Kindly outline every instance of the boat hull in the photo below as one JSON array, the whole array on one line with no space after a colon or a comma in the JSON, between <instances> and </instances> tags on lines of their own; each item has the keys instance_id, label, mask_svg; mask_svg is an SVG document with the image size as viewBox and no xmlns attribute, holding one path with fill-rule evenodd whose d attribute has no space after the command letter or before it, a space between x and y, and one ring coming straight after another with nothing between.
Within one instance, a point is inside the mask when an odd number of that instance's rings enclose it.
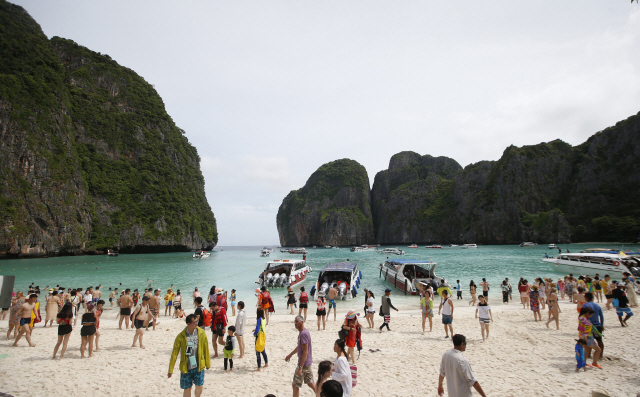
<instances>
[{"instance_id":1,"label":"boat hull","mask_svg":"<svg viewBox=\"0 0 640 397\"><path fill-rule=\"evenodd\" d=\"M587 263L572 261L568 264L567 261L558 261L554 259L543 259L544 262L547 262L552 270L560 273L567 274L594 276L598 273L602 278L606 273L613 277L622 276L622 273L629 270L623 266L617 266L599 265Z\"/></svg>"}]
</instances>

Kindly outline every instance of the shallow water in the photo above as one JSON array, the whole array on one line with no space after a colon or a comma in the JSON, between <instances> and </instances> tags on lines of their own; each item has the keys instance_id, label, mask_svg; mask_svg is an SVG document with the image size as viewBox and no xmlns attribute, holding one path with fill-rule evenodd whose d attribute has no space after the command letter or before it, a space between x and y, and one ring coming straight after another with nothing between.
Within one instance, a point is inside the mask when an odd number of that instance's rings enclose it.
<instances>
[{"instance_id":1,"label":"shallow water","mask_svg":"<svg viewBox=\"0 0 640 397\"><path fill-rule=\"evenodd\" d=\"M190 297L195 286L205 294L213 284L227 290L236 289L238 300L248 300L253 302L257 279L268 259L301 259L302 255L281 254L277 248L269 258L259 257L261 247L216 247L210 258L192 260L192 253L140 254L122 254L117 257L97 256L61 257L34 259L15 259L0 261L0 275L16 275L16 291L25 291L32 282L41 287L59 285L72 288L102 285L103 297L108 298L107 288L144 288L150 283L164 292L171 284L182 290L183 295ZM435 249L398 247L408 253L404 256L393 256L394 258L431 260L437 263L436 274L448 280L452 287L460 280L465 298L469 297L468 286L471 279L478 284L484 276L492 286L490 296L500 296L499 284L507 276L514 287L521 276L531 281L537 277L551 277L555 279L563 275L552 270L549 264L541 261L546 252L551 256L557 254L557 250L549 250L546 245L522 248L515 245L504 246L480 246L476 249L465 249L457 247ZM338 249L310 248L307 261L313 270L304 282L294 288L296 294L303 285L309 290L314 282L319 270L329 263L349 260L357 264L363 275L362 288L372 289L377 297L390 285L380 279L377 266L387 258L377 251L350 252L348 248ZM602 244L579 244L561 245L562 251L578 252L584 248L601 247L639 250L639 245ZM284 297L286 289L271 289L277 310L286 307ZM405 297L401 291L395 289L392 295L393 303L406 304L413 303L415 298Z\"/></svg>"}]
</instances>

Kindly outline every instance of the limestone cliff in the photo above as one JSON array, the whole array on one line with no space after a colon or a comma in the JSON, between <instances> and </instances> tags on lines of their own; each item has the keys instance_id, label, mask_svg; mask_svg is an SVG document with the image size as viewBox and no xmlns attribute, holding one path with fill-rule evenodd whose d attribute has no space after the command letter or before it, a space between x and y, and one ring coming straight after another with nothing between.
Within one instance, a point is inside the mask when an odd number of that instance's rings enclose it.
<instances>
[{"instance_id":1,"label":"limestone cliff","mask_svg":"<svg viewBox=\"0 0 640 397\"><path fill-rule=\"evenodd\" d=\"M372 242L374 238L370 199L370 187L366 169L357 162L347 159L342 159L325 164L312 174L303 188L289 193L280 206L277 216L277 225L281 246L291 246L330 245L334 246L357 245Z\"/></svg>"},{"instance_id":2,"label":"limestone cliff","mask_svg":"<svg viewBox=\"0 0 640 397\"><path fill-rule=\"evenodd\" d=\"M216 221L204 195L204 180L200 171L198 153L166 112L162 100L152 86L130 69L120 66L108 56L88 50L71 41L55 37L50 41L24 9L0 0L0 145L0 256L75 254L89 253L111 248L127 252L150 252L213 248L217 241Z\"/></svg>"}]
</instances>

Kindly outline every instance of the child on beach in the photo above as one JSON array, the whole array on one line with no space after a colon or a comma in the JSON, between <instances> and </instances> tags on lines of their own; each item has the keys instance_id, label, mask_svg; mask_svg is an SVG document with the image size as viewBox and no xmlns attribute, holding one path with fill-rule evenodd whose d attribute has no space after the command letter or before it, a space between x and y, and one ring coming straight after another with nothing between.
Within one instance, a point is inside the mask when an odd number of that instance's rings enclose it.
<instances>
[{"instance_id":1,"label":"child on beach","mask_svg":"<svg viewBox=\"0 0 640 397\"><path fill-rule=\"evenodd\" d=\"M333 366L330 361L321 361L318 366L318 379L316 385L316 397L320 397L321 393L321 388L323 383L331 378Z\"/></svg>"},{"instance_id":2,"label":"child on beach","mask_svg":"<svg viewBox=\"0 0 640 397\"><path fill-rule=\"evenodd\" d=\"M237 345L237 341L235 335L236 330L235 326L229 326L228 329L226 341L223 351L224 359L224 371L227 372L227 364L229 364L229 372L233 372L233 358L235 350Z\"/></svg>"},{"instance_id":3,"label":"child on beach","mask_svg":"<svg viewBox=\"0 0 640 397\"><path fill-rule=\"evenodd\" d=\"M576 368L576 372L578 372L582 367L583 371L586 371L586 365L584 348L587 346L587 342L585 339L581 338L581 339L576 340L575 351L575 356L577 363Z\"/></svg>"}]
</instances>

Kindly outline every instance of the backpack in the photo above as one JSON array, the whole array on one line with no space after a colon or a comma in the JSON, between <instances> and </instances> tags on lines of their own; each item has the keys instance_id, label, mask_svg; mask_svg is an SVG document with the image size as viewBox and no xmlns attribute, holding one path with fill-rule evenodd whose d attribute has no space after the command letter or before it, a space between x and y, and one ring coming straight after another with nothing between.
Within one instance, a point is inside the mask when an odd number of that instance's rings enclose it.
<instances>
[{"instance_id":1,"label":"backpack","mask_svg":"<svg viewBox=\"0 0 640 397\"><path fill-rule=\"evenodd\" d=\"M300 303L308 303L308 294L305 292L301 292L300 297Z\"/></svg>"},{"instance_id":2,"label":"backpack","mask_svg":"<svg viewBox=\"0 0 640 397\"><path fill-rule=\"evenodd\" d=\"M262 293L262 301L261 301L263 305L268 304L270 301L270 294L266 291Z\"/></svg>"},{"instance_id":3,"label":"backpack","mask_svg":"<svg viewBox=\"0 0 640 397\"><path fill-rule=\"evenodd\" d=\"M205 308L204 307L202 316L203 320L203 325L206 326L211 326L212 322L212 318L213 316L211 312L207 309Z\"/></svg>"},{"instance_id":4,"label":"backpack","mask_svg":"<svg viewBox=\"0 0 640 397\"><path fill-rule=\"evenodd\" d=\"M270 296L269 297L269 306L270 304L268 311L269 309L269 313L274 313L275 311L274 304Z\"/></svg>"},{"instance_id":5,"label":"backpack","mask_svg":"<svg viewBox=\"0 0 640 397\"><path fill-rule=\"evenodd\" d=\"M256 340L255 347L256 352L262 352L265 350L266 340L266 335L264 331L264 324L265 323L261 322L261 326Z\"/></svg>"}]
</instances>

